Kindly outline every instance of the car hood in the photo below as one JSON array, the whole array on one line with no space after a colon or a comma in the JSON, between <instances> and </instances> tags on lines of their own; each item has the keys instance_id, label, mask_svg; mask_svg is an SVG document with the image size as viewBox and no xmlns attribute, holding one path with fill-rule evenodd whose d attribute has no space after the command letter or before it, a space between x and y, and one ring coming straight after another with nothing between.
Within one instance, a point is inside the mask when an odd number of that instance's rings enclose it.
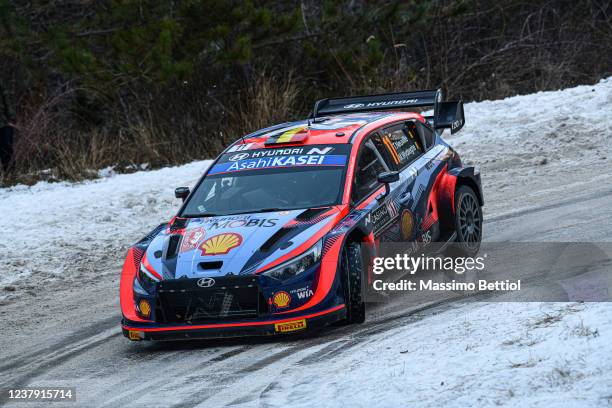
<instances>
[{"instance_id":1,"label":"car hood","mask_svg":"<svg viewBox=\"0 0 612 408\"><path fill-rule=\"evenodd\" d=\"M306 241L314 236L325 232L333 227L335 216L339 211L337 206L317 209L309 209L184 219L180 229L174 229L170 226L153 239L147 250L147 258L150 265L165 278L192 278L252 274L278 259L298 249L306 251Z\"/></svg>"}]
</instances>

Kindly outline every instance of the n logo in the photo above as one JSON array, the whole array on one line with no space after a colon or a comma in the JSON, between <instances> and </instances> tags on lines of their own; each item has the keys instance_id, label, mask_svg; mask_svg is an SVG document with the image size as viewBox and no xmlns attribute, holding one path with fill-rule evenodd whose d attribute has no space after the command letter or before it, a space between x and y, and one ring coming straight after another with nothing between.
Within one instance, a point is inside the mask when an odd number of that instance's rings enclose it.
<instances>
[{"instance_id":1,"label":"n logo","mask_svg":"<svg viewBox=\"0 0 612 408\"><path fill-rule=\"evenodd\" d=\"M324 155L330 152L333 148L334 147L326 147L321 149L317 148L313 148L309 150L306 154L311 155L315 154L320 155Z\"/></svg>"}]
</instances>

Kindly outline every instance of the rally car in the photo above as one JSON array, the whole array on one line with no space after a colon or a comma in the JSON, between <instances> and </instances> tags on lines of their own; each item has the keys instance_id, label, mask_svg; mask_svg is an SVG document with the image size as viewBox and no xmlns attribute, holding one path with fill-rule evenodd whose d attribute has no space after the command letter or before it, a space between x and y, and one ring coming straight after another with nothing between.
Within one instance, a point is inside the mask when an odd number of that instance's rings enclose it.
<instances>
[{"instance_id":1,"label":"rally car","mask_svg":"<svg viewBox=\"0 0 612 408\"><path fill-rule=\"evenodd\" d=\"M462 101L442 102L442 90L434 90L319 100L308 119L274 126L246 135L227 147L208 168L192 190L179 186L174 194L184 202L174 219L157 227L129 249L122 273L120 288L123 334L131 340L159 340L222 337L298 332L340 321L360 324L365 318L364 288L372 278L368 260L377 253L381 242L405 242L407 246L426 246L433 242L455 242L458 250L469 256L478 252L482 234L482 192L479 172L473 167L463 165L458 154L440 137L445 128L457 133L465 124ZM417 108L434 108L431 117L408 111Z\"/></svg>"}]
</instances>

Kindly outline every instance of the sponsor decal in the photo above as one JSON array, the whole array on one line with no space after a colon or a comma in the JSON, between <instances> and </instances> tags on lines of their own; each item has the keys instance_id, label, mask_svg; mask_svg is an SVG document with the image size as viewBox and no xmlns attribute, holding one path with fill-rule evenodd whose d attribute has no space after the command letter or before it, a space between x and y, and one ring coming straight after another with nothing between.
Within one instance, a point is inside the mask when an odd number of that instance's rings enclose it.
<instances>
[{"instance_id":1,"label":"sponsor decal","mask_svg":"<svg viewBox=\"0 0 612 408\"><path fill-rule=\"evenodd\" d=\"M412 213L408 210L404 210L401 215L400 228L401 236L402 240L410 240L412 236L413 232L414 224L414 219Z\"/></svg>"},{"instance_id":2,"label":"sponsor decal","mask_svg":"<svg viewBox=\"0 0 612 408\"><path fill-rule=\"evenodd\" d=\"M231 147L228 151L229 152L235 152L239 151L248 150L255 144L252 143L248 143L244 144L238 144Z\"/></svg>"},{"instance_id":3,"label":"sponsor decal","mask_svg":"<svg viewBox=\"0 0 612 408\"><path fill-rule=\"evenodd\" d=\"M265 228L277 226L278 218L256 218L251 215L232 216L212 218L207 218L203 221L207 229L233 229L240 228L263 227Z\"/></svg>"},{"instance_id":4,"label":"sponsor decal","mask_svg":"<svg viewBox=\"0 0 612 408\"><path fill-rule=\"evenodd\" d=\"M313 294L313 291L309 286L301 288L291 290L290 293L295 295L298 299L303 300L310 298Z\"/></svg>"},{"instance_id":5,"label":"sponsor decal","mask_svg":"<svg viewBox=\"0 0 612 408\"><path fill-rule=\"evenodd\" d=\"M275 323L275 331L281 333L291 332L306 329L307 326L306 319L302 319L298 320L281 323Z\"/></svg>"},{"instance_id":6,"label":"sponsor decal","mask_svg":"<svg viewBox=\"0 0 612 408\"><path fill-rule=\"evenodd\" d=\"M187 232L187 233L183 238L180 249L180 252L184 252L196 249L199 243L205 236L205 232L203 228L197 227Z\"/></svg>"},{"instance_id":7,"label":"sponsor decal","mask_svg":"<svg viewBox=\"0 0 612 408\"><path fill-rule=\"evenodd\" d=\"M289 129L285 129L277 134L273 134L269 136L264 143L265 145L276 144L303 142L308 136L308 126L299 126Z\"/></svg>"},{"instance_id":8,"label":"sponsor decal","mask_svg":"<svg viewBox=\"0 0 612 408\"><path fill-rule=\"evenodd\" d=\"M312 148L305 153L308 155L314 155L312 154L324 155L330 153L333 149L333 147L318 148L314 147Z\"/></svg>"},{"instance_id":9,"label":"sponsor decal","mask_svg":"<svg viewBox=\"0 0 612 408\"><path fill-rule=\"evenodd\" d=\"M454 121L453 121L451 125L451 130L454 130L458 128L463 124L463 120L459 119Z\"/></svg>"},{"instance_id":10,"label":"sponsor decal","mask_svg":"<svg viewBox=\"0 0 612 408\"><path fill-rule=\"evenodd\" d=\"M254 158L232 162L220 163L215 165L208 173L210 175L221 173L232 172L247 170L275 168L307 166L343 166L346 162L346 155L313 155L295 155L271 157L259 158Z\"/></svg>"},{"instance_id":11,"label":"sponsor decal","mask_svg":"<svg viewBox=\"0 0 612 408\"><path fill-rule=\"evenodd\" d=\"M243 160L247 158L249 158L250 154L248 153L238 153L229 157L228 161L238 161Z\"/></svg>"},{"instance_id":12,"label":"sponsor decal","mask_svg":"<svg viewBox=\"0 0 612 408\"><path fill-rule=\"evenodd\" d=\"M426 245L430 243L431 243L432 239L431 234L431 230L430 232L429 230L424 233L423 233L421 237L421 241Z\"/></svg>"},{"instance_id":13,"label":"sponsor decal","mask_svg":"<svg viewBox=\"0 0 612 408\"><path fill-rule=\"evenodd\" d=\"M288 307L291 301L291 297L288 292L283 291L282 291L275 293L272 299L273 304L278 308L283 308Z\"/></svg>"},{"instance_id":14,"label":"sponsor decal","mask_svg":"<svg viewBox=\"0 0 612 408\"><path fill-rule=\"evenodd\" d=\"M197 283L198 286L204 288L209 288L215 285L215 283L216 283L214 279L209 277L205 277L198 280Z\"/></svg>"},{"instance_id":15,"label":"sponsor decal","mask_svg":"<svg viewBox=\"0 0 612 408\"><path fill-rule=\"evenodd\" d=\"M366 105L362 103L359 103L355 104L349 104L344 106L343 108L346 109L355 109L360 108L365 106Z\"/></svg>"},{"instance_id":16,"label":"sponsor decal","mask_svg":"<svg viewBox=\"0 0 612 408\"><path fill-rule=\"evenodd\" d=\"M151 312L151 308L150 304L147 300L143 299L141 299L138 304L138 308L141 315L147 318L149 317Z\"/></svg>"},{"instance_id":17,"label":"sponsor decal","mask_svg":"<svg viewBox=\"0 0 612 408\"><path fill-rule=\"evenodd\" d=\"M277 213L279 214L277 215L284 216L288 215L292 212L288 211L281 211Z\"/></svg>"},{"instance_id":18,"label":"sponsor decal","mask_svg":"<svg viewBox=\"0 0 612 408\"><path fill-rule=\"evenodd\" d=\"M391 201L386 204L389 215L393 218L397 217L399 214L399 210L398 205L393 201Z\"/></svg>"},{"instance_id":19,"label":"sponsor decal","mask_svg":"<svg viewBox=\"0 0 612 408\"><path fill-rule=\"evenodd\" d=\"M343 109L354 109L365 108L380 107L393 106L409 104L413 104L418 102L418 99L404 99L402 100L380 101L380 102L360 103L348 104L343 106Z\"/></svg>"},{"instance_id":20,"label":"sponsor decal","mask_svg":"<svg viewBox=\"0 0 612 408\"><path fill-rule=\"evenodd\" d=\"M129 330L128 333L128 338L133 341L141 341L144 336L142 332L131 330Z\"/></svg>"},{"instance_id":21,"label":"sponsor decal","mask_svg":"<svg viewBox=\"0 0 612 408\"><path fill-rule=\"evenodd\" d=\"M242 242L242 236L236 233L222 233L209 238L200 245L201 252L203 256L212 255L216 255L227 254L230 250L239 246Z\"/></svg>"},{"instance_id":22,"label":"sponsor decal","mask_svg":"<svg viewBox=\"0 0 612 408\"><path fill-rule=\"evenodd\" d=\"M391 219L387 205L381 205L376 209L369 213L368 214L365 219L365 226L368 227L371 225L375 233L379 231L381 227L388 223Z\"/></svg>"},{"instance_id":23,"label":"sponsor decal","mask_svg":"<svg viewBox=\"0 0 612 408\"><path fill-rule=\"evenodd\" d=\"M251 152L247 152L237 153L229 156L227 160L232 162L244 160L250 158L261 158L281 156L311 155L324 155L328 154L334 150L334 148L330 146L324 146L320 147L315 147L307 148L303 147L291 148L283 148L271 149L255 150Z\"/></svg>"}]
</instances>

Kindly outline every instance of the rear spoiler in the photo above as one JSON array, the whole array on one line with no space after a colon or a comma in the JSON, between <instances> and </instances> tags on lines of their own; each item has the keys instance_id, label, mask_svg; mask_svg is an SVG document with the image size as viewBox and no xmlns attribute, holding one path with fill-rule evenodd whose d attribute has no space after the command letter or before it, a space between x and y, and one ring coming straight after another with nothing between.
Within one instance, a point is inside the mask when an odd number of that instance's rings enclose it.
<instances>
[{"instance_id":1,"label":"rear spoiler","mask_svg":"<svg viewBox=\"0 0 612 408\"><path fill-rule=\"evenodd\" d=\"M463 105L462 100L456 101L442 102L443 96L441 89L436 90L428 90L382 94L365 96L345 97L324 99L316 102L312 114L312 118L315 123L318 116L327 115L364 112L370 111L426 107L434 107L433 125L435 129L449 128L453 134L461 129L465 123Z\"/></svg>"}]
</instances>

